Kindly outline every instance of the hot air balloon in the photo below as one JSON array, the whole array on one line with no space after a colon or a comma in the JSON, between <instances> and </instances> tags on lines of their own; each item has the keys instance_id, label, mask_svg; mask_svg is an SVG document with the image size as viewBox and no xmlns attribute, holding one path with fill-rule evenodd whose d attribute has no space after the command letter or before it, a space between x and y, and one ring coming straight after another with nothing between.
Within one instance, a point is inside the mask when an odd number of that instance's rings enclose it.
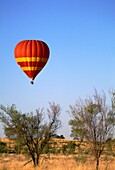
<instances>
[{"instance_id":1,"label":"hot air balloon","mask_svg":"<svg viewBox=\"0 0 115 170\"><path fill-rule=\"evenodd\" d=\"M14 50L14 55L17 63L27 76L32 79L31 83L33 84L33 82L35 78L44 67L46 64L49 58L50 51L48 46L45 42L38 40L24 40L20 42L16 45L16 46Z\"/></svg>"}]
</instances>

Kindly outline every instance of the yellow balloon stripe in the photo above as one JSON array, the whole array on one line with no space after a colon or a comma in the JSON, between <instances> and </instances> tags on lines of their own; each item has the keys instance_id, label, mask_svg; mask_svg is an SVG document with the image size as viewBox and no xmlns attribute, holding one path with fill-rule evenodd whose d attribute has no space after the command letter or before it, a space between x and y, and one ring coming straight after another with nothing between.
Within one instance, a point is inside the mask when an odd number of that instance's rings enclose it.
<instances>
[{"instance_id":1,"label":"yellow balloon stripe","mask_svg":"<svg viewBox=\"0 0 115 170\"><path fill-rule=\"evenodd\" d=\"M20 68L24 71L39 71L44 67L22 67Z\"/></svg>"},{"instance_id":2,"label":"yellow balloon stripe","mask_svg":"<svg viewBox=\"0 0 115 170\"><path fill-rule=\"evenodd\" d=\"M43 62L47 62L48 59L46 58L40 57L42 58L36 57L17 57L15 58L17 62L41 62L39 61Z\"/></svg>"}]
</instances>

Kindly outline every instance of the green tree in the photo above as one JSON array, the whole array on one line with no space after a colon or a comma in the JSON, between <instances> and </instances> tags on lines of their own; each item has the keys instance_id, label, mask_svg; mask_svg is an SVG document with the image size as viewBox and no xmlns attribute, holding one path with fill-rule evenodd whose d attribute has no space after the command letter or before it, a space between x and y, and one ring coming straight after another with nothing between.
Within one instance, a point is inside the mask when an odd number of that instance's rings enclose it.
<instances>
[{"instance_id":1,"label":"green tree","mask_svg":"<svg viewBox=\"0 0 115 170\"><path fill-rule=\"evenodd\" d=\"M54 134L53 138L65 139L66 138L62 135L60 135Z\"/></svg>"},{"instance_id":2,"label":"green tree","mask_svg":"<svg viewBox=\"0 0 115 170\"><path fill-rule=\"evenodd\" d=\"M71 127L71 136L73 136L73 137L81 142L87 142L90 147L90 153L95 157L96 163L96 170L100 169L99 168L99 161L102 154L108 142L109 141L107 140L112 138L114 134L115 120L115 114L113 102L114 96L113 94L112 102L112 106L109 108L106 103L106 97L104 93L102 95L98 94L96 90L93 96L83 100L80 98L79 98L74 106L70 106L69 112L72 116L73 117L70 121L69 123Z\"/></svg>"},{"instance_id":3,"label":"green tree","mask_svg":"<svg viewBox=\"0 0 115 170\"><path fill-rule=\"evenodd\" d=\"M47 115L48 117L45 121L45 118L44 109L37 109L35 113L32 112L23 114L19 111L17 110L15 105L13 105L10 107L6 107L2 105L0 107L1 112L0 113L0 119L4 126L4 130L6 137L10 138L8 139L13 139L18 142L18 145L26 146L27 149L30 155L35 166L39 165L39 159L42 152L45 146L49 144L50 139L61 125L61 120L60 122L59 117L61 110L60 106L55 104L56 103L50 103L49 106L50 106L48 110L47 108Z\"/></svg>"}]
</instances>

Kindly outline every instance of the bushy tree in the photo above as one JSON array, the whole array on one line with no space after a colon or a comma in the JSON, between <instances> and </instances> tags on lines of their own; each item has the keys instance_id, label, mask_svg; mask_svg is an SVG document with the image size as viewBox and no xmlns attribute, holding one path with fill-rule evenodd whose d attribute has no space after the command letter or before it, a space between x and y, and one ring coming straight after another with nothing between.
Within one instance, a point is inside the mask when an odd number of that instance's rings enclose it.
<instances>
[{"instance_id":1,"label":"bushy tree","mask_svg":"<svg viewBox=\"0 0 115 170\"><path fill-rule=\"evenodd\" d=\"M106 101L106 97L104 93L102 95L98 94L96 90L93 96L83 100L80 98L79 98L74 106L71 105L69 111L73 118L71 119L69 123L71 127L71 136L73 136L75 140L76 139L82 142L86 142L89 144L90 148L90 153L95 157L96 163L96 170L98 170L99 166L99 160L105 148L106 144L107 144L109 139L113 139L112 138L114 134L115 120L115 113L114 109L115 109L113 101L114 97L114 93L112 96L112 106L109 108L107 105Z\"/></svg>"},{"instance_id":2,"label":"bushy tree","mask_svg":"<svg viewBox=\"0 0 115 170\"><path fill-rule=\"evenodd\" d=\"M24 114L17 110L16 106L14 105L13 105L10 107L6 107L2 105L0 107L1 112L0 113L0 119L4 126L4 130L6 137L10 138L8 139L13 139L19 143L19 145L26 146L27 149L31 157L35 167L36 166L39 164L39 159L42 152L45 146L48 145L49 142L51 137L55 134L57 129L61 126L61 122L59 119L59 117L61 110L60 106L55 104L56 103L50 103L49 106L50 106L47 110L47 116L48 116L46 120L45 119L44 109L37 109L35 113L32 112L28 113L24 113Z\"/></svg>"},{"instance_id":3,"label":"bushy tree","mask_svg":"<svg viewBox=\"0 0 115 170\"><path fill-rule=\"evenodd\" d=\"M62 135L60 135L54 134L53 138L64 139L66 138Z\"/></svg>"}]
</instances>

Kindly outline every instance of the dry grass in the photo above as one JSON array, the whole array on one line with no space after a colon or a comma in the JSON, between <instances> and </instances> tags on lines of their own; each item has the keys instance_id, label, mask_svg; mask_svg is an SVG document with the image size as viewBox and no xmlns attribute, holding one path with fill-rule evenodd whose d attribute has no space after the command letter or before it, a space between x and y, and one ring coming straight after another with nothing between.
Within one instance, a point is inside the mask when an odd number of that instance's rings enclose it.
<instances>
[{"instance_id":1,"label":"dry grass","mask_svg":"<svg viewBox=\"0 0 115 170\"><path fill-rule=\"evenodd\" d=\"M25 166L23 166L28 160L22 155L17 155L11 154L9 155L5 154L7 155L2 155L0 158L0 170L95 170L95 162L89 159L90 160L83 164L83 163L76 162L73 156L71 155L67 156L61 155L50 155L50 158L46 157L47 156L42 156L40 160L40 166L35 169L33 167L32 162L31 162ZM115 158L114 161L108 162L101 161L100 165L100 169L98 170L115 170ZM55 139L56 143L57 141L59 146L60 144L61 146L71 140L65 140ZM14 142L7 139L1 139L0 141L6 142L6 143L12 147L14 146Z\"/></svg>"},{"instance_id":2,"label":"dry grass","mask_svg":"<svg viewBox=\"0 0 115 170\"><path fill-rule=\"evenodd\" d=\"M85 164L78 163L74 160L72 156L57 155L57 156L52 155L50 158L50 159L42 157L41 160L40 166L35 169L33 167L32 163L30 163L25 166L22 166L28 161L21 155L15 155L5 156L7 155L0 157L0 170L94 170L95 168L95 163L90 161L85 163ZM100 166L100 170L114 170L115 168L115 160L108 164L108 168L107 165L107 164L101 162Z\"/></svg>"}]
</instances>

